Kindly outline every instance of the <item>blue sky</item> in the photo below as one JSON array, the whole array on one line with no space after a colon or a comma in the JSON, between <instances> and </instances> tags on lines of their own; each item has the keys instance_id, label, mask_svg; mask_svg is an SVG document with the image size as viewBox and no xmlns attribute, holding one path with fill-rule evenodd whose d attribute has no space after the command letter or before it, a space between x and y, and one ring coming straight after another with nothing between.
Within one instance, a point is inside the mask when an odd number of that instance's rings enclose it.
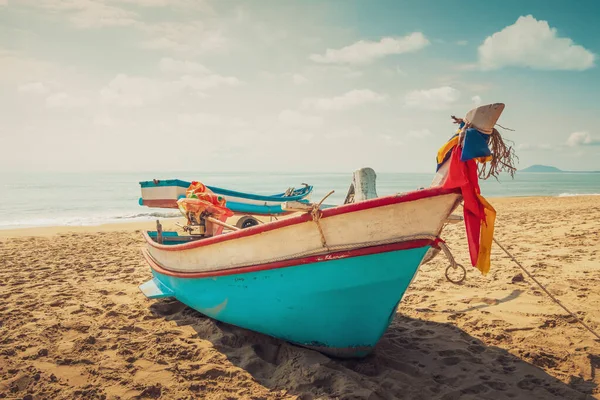
<instances>
[{"instance_id":1,"label":"blue sky","mask_svg":"<svg viewBox=\"0 0 600 400\"><path fill-rule=\"evenodd\" d=\"M0 167L6 170L139 170L312 171L347 172L366 165L385 172L433 172L437 148L454 132L449 115L463 115L477 105L503 101L508 106L498 123L517 131L500 131L515 144L522 168L532 164L551 164L567 170L600 170L600 73L597 65L600 51L599 1L526 1L481 2L461 1L256 1L252 2L171 0L0 0L0 137L2 152Z\"/></svg>"}]
</instances>

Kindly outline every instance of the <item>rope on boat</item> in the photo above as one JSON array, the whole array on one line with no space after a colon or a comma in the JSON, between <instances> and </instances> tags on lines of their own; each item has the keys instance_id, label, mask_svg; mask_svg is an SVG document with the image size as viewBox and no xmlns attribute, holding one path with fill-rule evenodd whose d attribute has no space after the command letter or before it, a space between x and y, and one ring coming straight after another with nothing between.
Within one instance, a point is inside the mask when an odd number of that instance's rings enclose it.
<instances>
[{"instance_id":1,"label":"rope on boat","mask_svg":"<svg viewBox=\"0 0 600 400\"><path fill-rule=\"evenodd\" d=\"M450 262L450 264L445 271L445 276L447 280L455 284L458 284L464 281L467 273L465 267L456 262L448 246L441 240L438 244ZM325 236L320 223L320 219L322 215L320 208L325 199L335 192L332 190L318 203L313 205L312 209L310 212L312 219L316 224L319 231L322 245L325 248L330 252L332 249L327 243ZM452 279L449 275L450 267L455 270L459 268L462 269L462 276L458 279ZM346 250L363 247L364 243L358 246L356 245L344 246L336 246L333 249ZM373 246L382 244L386 244L391 241L383 241L371 242L370 246ZM411 239L426 238L432 238L436 239L438 238L433 236L425 237L426 235L416 235L424 237L413 237ZM349 247L343 249L340 247Z\"/></svg>"},{"instance_id":2,"label":"rope on boat","mask_svg":"<svg viewBox=\"0 0 600 400\"><path fill-rule=\"evenodd\" d=\"M600 340L600 335L591 328L587 324L571 311L564 305L553 295L546 289L544 285L535 278L517 259L494 238L494 243L496 243L513 262L526 273L528 277L536 283L552 300L569 314L579 323L587 330L599 340Z\"/></svg>"},{"instance_id":3,"label":"rope on boat","mask_svg":"<svg viewBox=\"0 0 600 400\"><path fill-rule=\"evenodd\" d=\"M320 219L322 215L322 210L321 212L320 207L326 198L335 192L332 190L318 203L313 205L311 212L310 212L312 219L316 224L320 234L322 246L329 250L331 250L327 244L325 236L320 223Z\"/></svg>"}]
</instances>

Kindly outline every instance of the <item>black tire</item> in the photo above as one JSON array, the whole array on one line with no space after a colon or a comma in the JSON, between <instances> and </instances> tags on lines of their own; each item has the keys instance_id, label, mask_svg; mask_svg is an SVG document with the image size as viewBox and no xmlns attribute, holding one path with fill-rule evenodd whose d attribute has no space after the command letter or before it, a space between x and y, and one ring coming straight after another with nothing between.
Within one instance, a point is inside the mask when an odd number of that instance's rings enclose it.
<instances>
[{"instance_id":1,"label":"black tire","mask_svg":"<svg viewBox=\"0 0 600 400\"><path fill-rule=\"evenodd\" d=\"M255 226L259 224L259 221L255 218L251 216L244 216L237 221L236 226L237 227L241 229L244 229L249 228Z\"/></svg>"}]
</instances>

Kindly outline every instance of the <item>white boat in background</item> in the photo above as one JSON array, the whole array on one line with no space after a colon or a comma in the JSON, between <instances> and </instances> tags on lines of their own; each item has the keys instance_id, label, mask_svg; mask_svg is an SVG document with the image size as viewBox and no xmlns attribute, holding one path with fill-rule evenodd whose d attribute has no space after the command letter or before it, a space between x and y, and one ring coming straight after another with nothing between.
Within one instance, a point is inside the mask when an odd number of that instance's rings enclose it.
<instances>
[{"instance_id":1,"label":"white boat in background","mask_svg":"<svg viewBox=\"0 0 600 400\"><path fill-rule=\"evenodd\" d=\"M243 192L226 189L214 186L207 186L212 192L225 198L229 208L235 213L244 214L267 215L275 215L285 213L281 208L282 202L291 201L308 202L313 189L313 187L307 184L302 184L302 187L297 189L292 187L288 188L285 192L271 195L263 195ZM150 181L144 181L140 182L141 192L140 205L149 207L160 208L178 208L177 203L178 200L185 197L186 191L191 184L191 182L175 179L160 180L156 179Z\"/></svg>"}]
</instances>

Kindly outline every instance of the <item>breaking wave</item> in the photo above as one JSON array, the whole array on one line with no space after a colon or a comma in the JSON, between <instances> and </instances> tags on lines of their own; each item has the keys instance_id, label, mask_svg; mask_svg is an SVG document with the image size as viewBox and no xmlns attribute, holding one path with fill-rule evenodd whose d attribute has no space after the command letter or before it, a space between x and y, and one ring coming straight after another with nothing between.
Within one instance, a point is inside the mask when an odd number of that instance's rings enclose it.
<instances>
[{"instance_id":1,"label":"breaking wave","mask_svg":"<svg viewBox=\"0 0 600 400\"><path fill-rule=\"evenodd\" d=\"M131 213L124 213L120 215L117 213L107 215L77 216L47 217L33 217L22 219L18 219L6 221L0 221L0 229L6 229L57 226L94 226L112 223L118 223L151 221L158 218L164 219L181 217L180 213L176 211L153 211L155 212Z\"/></svg>"},{"instance_id":2,"label":"breaking wave","mask_svg":"<svg viewBox=\"0 0 600 400\"><path fill-rule=\"evenodd\" d=\"M113 218L115 219L139 219L148 217L163 218L172 218L181 217L181 213L177 212L173 211L175 212L156 212L140 213L129 215L119 216Z\"/></svg>"},{"instance_id":3,"label":"breaking wave","mask_svg":"<svg viewBox=\"0 0 600 400\"><path fill-rule=\"evenodd\" d=\"M568 193L562 193L557 196L560 197L567 197L584 196L600 196L600 193L570 193L566 192Z\"/></svg>"}]
</instances>

